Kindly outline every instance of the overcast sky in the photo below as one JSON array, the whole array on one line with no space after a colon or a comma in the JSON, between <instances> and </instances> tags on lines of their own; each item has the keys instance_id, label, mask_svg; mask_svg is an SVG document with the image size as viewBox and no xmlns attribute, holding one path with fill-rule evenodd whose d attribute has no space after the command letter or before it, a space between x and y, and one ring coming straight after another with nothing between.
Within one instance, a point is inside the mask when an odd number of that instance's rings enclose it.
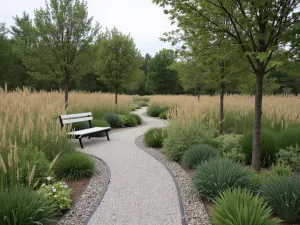
<instances>
[{"instance_id":1,"label":"overcast sky","mask_svg":"<svg viewBox=\"0 0 300 225\"><path fill-rule=\"evenodd\" d=\"M156 5L150 0L87 0L88 4L89 16L94 16L94 21L98 21L104 31L106 27L111 28L114 26L122 32L128 34L129 32L134 39L138 49L140 49L142 55L149 54L153 55L163 48L171 48L170 44L161 42L159 39L164 32L172 30L172 26L171 26L167 16L163 14L163 9ZM45 6L45 0L0 0L0 22L4 22L9 27L14 23L13 16L17 15L21 15L24 10L32 16L35 9Z\"/></svg>"}]
</instances>

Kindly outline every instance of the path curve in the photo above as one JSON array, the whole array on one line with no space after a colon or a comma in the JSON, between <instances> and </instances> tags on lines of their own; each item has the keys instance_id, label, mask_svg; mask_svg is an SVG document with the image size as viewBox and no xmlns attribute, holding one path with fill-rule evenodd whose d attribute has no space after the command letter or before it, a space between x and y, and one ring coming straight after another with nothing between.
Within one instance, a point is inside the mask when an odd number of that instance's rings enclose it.
<instances>
[{"instance_id":1,"label":"path curve","mask_svg":"<svg viewBox=\"0 0 300 225\"><path fill-rule=\"evenodd\" d=\"M84 140L84 152L93 155L102 159L107 163L111 170L111 178L110 183L102 201L87 225L170 225L181 225L181 219L180 206L176 187L172 177L164 165L142 150L135 144L135 139L145 133L145 131L152 127L160 127L164 126L164 121L142 116L146 109L142 108L135 113L141 115L146 125L110 134L111 141L107 142L104 138L96 139Z\"/></svg>"}]
</instances>

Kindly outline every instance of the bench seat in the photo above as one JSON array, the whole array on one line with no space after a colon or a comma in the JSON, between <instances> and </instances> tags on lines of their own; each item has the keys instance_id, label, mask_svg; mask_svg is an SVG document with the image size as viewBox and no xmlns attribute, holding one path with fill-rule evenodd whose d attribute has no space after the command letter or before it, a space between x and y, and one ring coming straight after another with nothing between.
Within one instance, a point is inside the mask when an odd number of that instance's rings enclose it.
<instances>
[{"instance_id":1,"label":"bench seat","mask_svg":"<svg viewBox=\"0 0 300 225\"><path fill-rule=\"evenodd\" d=\"M109 130L111 128L109 127L92 127L94 128L89 128L82 130L75 131L67 133L70 135L79 136L83 136L89 134L98 132L103 131Z\"/></svg>"}]
</instances>

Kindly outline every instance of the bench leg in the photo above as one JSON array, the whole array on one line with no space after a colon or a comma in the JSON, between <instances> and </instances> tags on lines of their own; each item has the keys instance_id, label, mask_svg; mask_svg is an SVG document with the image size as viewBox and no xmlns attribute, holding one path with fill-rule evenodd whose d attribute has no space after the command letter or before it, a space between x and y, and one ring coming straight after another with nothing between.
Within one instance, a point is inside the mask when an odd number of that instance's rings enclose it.
<instances>
[{"instance_id":1,"label":"bench leg","mask_svg":"<svg viewBox=\"0 0 300 225\"><path fill-rule=\"evenodd\" d=\"M84 149L82 142L82 140L83 139L79 138L79 142L82 149Z\"/></svg>"},{"instance_id":2,"label":"bench leg","mask_svg":"<svg viewBox=\"0 0 300 225\"><path fill-rule=\"evenodd\" d=\"M91 139L91 135L89 135L88 139Z\"/></svg>"},{"instance_id":3,"label":"bench leg","mask_svg":"<svg viewBox=\"0 0 300 225\"><path fill-rule=\"evenodd\" d=\"M107 139L109 141L110 141L108 133L108 131L104 132L106 133Z\"/></svg>"}]
</instances>

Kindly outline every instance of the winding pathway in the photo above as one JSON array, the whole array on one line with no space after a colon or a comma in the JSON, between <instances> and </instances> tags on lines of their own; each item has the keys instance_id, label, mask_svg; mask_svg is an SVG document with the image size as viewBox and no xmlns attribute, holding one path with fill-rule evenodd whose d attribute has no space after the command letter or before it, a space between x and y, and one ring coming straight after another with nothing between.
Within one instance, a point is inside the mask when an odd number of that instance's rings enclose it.
<instances>
[{"instance_id":1,"label":"winding pathway","mask_svg":"<svg viewBox=\"0 0 300 225\"><path fill-rule=\"evenodd\" d=\"M163 127L163 121L143 116L142 115L146 110L142 108L135 113L141 115L144 121L146 125L120 131L110 134L111 141L101 140L97 139L83 140L85 149L83 151L87 153L103 159L108 165L111 171L111 178L110 183L102 201L87 225L181 225L181 216L178 196L175 184L170 174L164 166L151 156L139 148L135 143L136 138L145 133L145 131L152 127Z\"/></svg>"}]
</instances>

